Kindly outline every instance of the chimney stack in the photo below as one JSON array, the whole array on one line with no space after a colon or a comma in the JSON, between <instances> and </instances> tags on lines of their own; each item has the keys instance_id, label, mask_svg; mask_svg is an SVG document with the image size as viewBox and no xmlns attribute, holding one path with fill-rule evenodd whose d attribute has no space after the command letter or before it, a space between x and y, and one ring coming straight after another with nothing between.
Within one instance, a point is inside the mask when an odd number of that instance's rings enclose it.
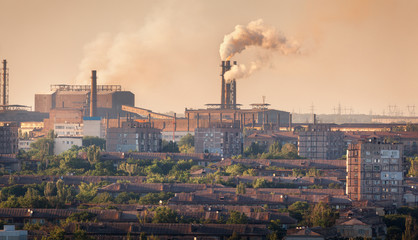
<instances>
[{"instance_id":1,"label":"chimney stack","mask_svg":"<svg viewBox=\"0 0 418 240\"><path fill-rule=\"evenodd\" d=\"M236 109L236 83L235 79L225 79L224 74L228 71L230 70L233 65L237 65L237 61L234 61L232 66L230 61L222 61L221 66L222 69L221 74L222 79L221 98L221 109Z\"/></svg>"},{"instance_id":2,"label":"chimney stack","mask_svg":"<svg viewBox=\"0 0 418 240\"><path fill-rule=\"evenodd\" d=\"M90 105L90 117L95 117L97 114L97 81L96 70L92 70L91 84Z\"/></svg>"},{"instance_id":3,"label":"chimney stack","mask_svg":"<svg viewBox=\"0 0 418 240\"><path fill-rule=\"evenodd\" d=\"M7 65L7 61L5 60L3 60L3 72L2 87L2 91L1 89L2 95L2 105L4 106L8 105L8 76Z\"/></svg>"}]
</instances>

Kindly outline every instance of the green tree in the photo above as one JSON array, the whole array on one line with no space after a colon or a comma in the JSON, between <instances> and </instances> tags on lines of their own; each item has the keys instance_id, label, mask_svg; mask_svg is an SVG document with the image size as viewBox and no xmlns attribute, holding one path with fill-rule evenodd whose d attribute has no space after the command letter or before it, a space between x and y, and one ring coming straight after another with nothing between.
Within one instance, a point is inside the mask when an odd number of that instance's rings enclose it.
<instances>
[{"instance_id":1,"label":"green tree","mask_svg":"<svg viewBox=\"0 0 418 240\"><path fill-rule=\"evenodd\" d=\"M76 240L94 240L95 238L89 236L86 232L86 231L78 229L79 230L76 230L73 234L73 239Z\"/></svg>"},{"instance_id":2,"label":"green tree","mask_svg":"<svg viewBox=\"0 0 418 240\"><path fill-rule=\"evenodd\" d=\"M170 141L162 140L162 148L161 152L166 152L179 153L179 148L176 142Z\"/></svg>"},{"instance_id":3,"label":"green tree","mask_svg":"<svg viewBox=\"0 0 418 240\"><path fill-rule=\"evenodd\" d=\"M32 156L32 159L36 159L45 160L47 156L51 156L55 153L53 152L54 146L54 142L53 138L41 138L36 141L30 144L31 149L29 151L29 155Z\"/></svg>"},{"instance_id":4,"label":"green tree","mask_svg":"<svg viewBox=\"0 0 418 240\"><path fill-rule=\"evenodd\" d=\"M279 240L283 238L286 234L286 230L283 228L281 222L280 224L280 220L271 220L269 225L268 228L273 234L269 236L269 239L272 240Z\"/></svg>"},{"instance_id":5,"label":"green tree","mask_svg":"<svg viewBox=\"0 0 418 240\"><path fill-rule=\"evenodd\" d=\"M67 203L73 200L73 194L71 188L72 187L67 186L62 179L60 179L56 182L56 186L57 198L60 203L63 204Z\"/></svg>"},{"instance_id":6,"label":"green tree","mask_svg":"<svg viewBox=\"0 0 418 240\"><path fill-rule=\"evenodd\" d=\"M106 192L105 192L97 194L94 198L93 198L91 202L96 203L111 203L113 202L113 198L110 193Z\"/></svg>"},{"instance_id":7,"label":"green tree","mask_svg":"<svg viewBox=\"0 0 418 240\"><path fill-rule=\"evenodd\" d=\"M49 182L45 185L44 196L49 197L56 196L57 193L55 184L53 182Z\"/></svg>"},{"instance_id":8,"label":"green tree","mask_svg":"<svg viewBox=\"0 0 418 240\"><path fill-rule=\"evenodd\" d=\"M127 172L129 175L130 176L134 175L139 172L138 171L140 167L139 166L137 163L130 163L126 162L118 165L118 170L121 170Z\"/></svg>"},{"instance_id":9,"label":"green tree","mask_svg":"<svg viewBox=\"0 0 418 240\"><path fill-rule=\"evenodd\" d=\"M100 159L100 148L95 145L91 145L87 147L87 158L90 164L92 164L97 163Z\"/></svg>"},{"instance_id":10,"label":"green tree","mask_svg":"<svg viewBox=\"0 0 418 240\"><path fill-rule=\"evenodd\" d=\"M281 148L281 152L284 157L287 158L291 159L298 158L298 152L297 148L294 144L288 143L287 143Z\"/></svg>"},{"instance_id":11,"label":"green tree","mask_svg":"<svg viewBox=\"0 0 418 240\"><path fill-rule=\"evenodd\" d=\"M244 149L244 156L254 158L259 154L264 153L266 150L266 146L261 144L257 142L252 142L250 146Z\"/></svg>"},{"instance_id":12,"label":"green tree","mask_svg":"<svg viewBox=\"0 0 418 240\"><path fill-rule=\"evenodd\" d=\"M266 179L262 178L258 178L254 180L253 183L253 188L265 188L269 187L270 184L269 183Z\"/></svg>"},{"instance_id":13,"label":"green tree","mask_svg":"<svg viewBox=\"0 0 418 240\"><path fill-rule=\"evenodd\" d=\"M94 145L100 148L101 149L105 150L106 144L106 140L102 138L91 136L84 136L82 140L82 146L84 147L88 147L92 145Z\"/></svg>"},{"instance_id":14,"label":"green tree","mask_svg":"<svg viewBox=\"0 0 418 240\"><path fill-rule=\"evenodd\" d=\"M307 202L297 201L288 207L289 212L290 216L298 220L298 222L302 221L306 216L308 212L309 208L309 204Z\"/></svg>"},{"instance_id":15,"label":"green tree","mask_svg":"<svg viewBox=\"0 0 418 240\"><path fill-rule=\"evenodd\" d=\"M234 231L233 234L226 240L240 240L241 239L238 234L238 233Z\"/></svg>"},{"instance_id":16,"label":"green tree","mask_svg":"<svg viewBox=\"0 0 418 240\"><path fill-rule=\"evenodd\" d=\"M410 215L405 218L405 230L403 234L402 235L402 240L417 240L418 238L418 232L417 234L418 227L415 219L413 218Z\"/></svg>"},{"instance_id":17,"label":"green tree","mask_svg":"<svg viewBox=\"0 0 418 240\"><path fill-rule=\"evenodd\" d=\"M281 152L281 144L279 142L275 141L274 143L270 145L269 149L269 153L275 155L279 155Z\"/></svg>"},{"instance_id":18,"label":"green tree","mask_svg":"<svg viewBox=\"0 0 418 240\"><path fill-rule=\"evenodd\" d=\"M245 194L246 192L246 185L242 182L241 182L237 185L236 190L236 194Z\"/></svg>"},{"instance_id":19,"label":"green tree","mask_svg":"<svg viewBox=\"0 0 418 240\"><path fill-rule=\"evenodd\" d=\"M226 168L225 172L230 174L230 176L235 176L242 175L243 173L247 168L242 164L233 164L235 165L231 165Z\"/></svg>"},{"instance_id":20,"label":"green tree","mask_svg":"<svg viewBox=\"0 0 418 240\"><path fill-rule=\"evenodd\" d=\"M154 215L152 219L152 223L178 223L179 221L178 215L177 212L169 208L165 207L157 207L154 212Z\"/></svg>"},{"instance_id":21,"label":"green tree","mask_svg":"<svg viewBox=\"0 0 418 240\"><path fill-rule=\"evenodd\" d=\"M68 217L67 217L66 221L67 223L74 222L78 223L83 222L91 222L95 220L97 216L98 215L90 212L82 211L84 212L79 212L73 213Z\"/></svg>"},{"instance_id":22,"label":"green tree","mask_svg":"<svg viewBox=\"0 0 418 240\"><path fill-rule=\"evenodd\" d=\"M231 210L230 213L228 220L225 222L228 224L247 224L248 222L248 217L243 213L242 213L235 211Z\"/></svg>"},{"instance_id":23,"label":"green tree","mask_svg":"<svg viewBox=\"0 0 418 240\"><path fill-rule=\"evenodd\" d=\"M155 205L160 203L161 200L165 205L170 198L174 197L175 194L170 192L160 192L158 193L149 193L139 199L139 204L150 205Z\"/></svg>"},{"instance_id":24,"label":"green tree","mask_svg":"<svg viewBox=\"0 0 418 240\"><path fill-rule=\"evenodd\" d=\"M188 134L181 138L178 144L180 152L185 153L194 153L194 136L190 134Z\"/></svg>"},{"instance_id":25,"label":"green tree","mask_svg":"<svg viewBox=\"0 0 418 240\"><path fill-rule=\"evenodd\" d=\"M86 184L88 183L81 182L81 183L79 186L79 192L76 197L79 200L86 203L91 201L96 195L98 186L92 183Z\"/></svg>"},{"instance_id":26,"label":"green tree","mask_svg":"<svg viewBox=\"0 0 418 240\"><path fill-rule=\"evenodd\" d=\"M325 203L323 202L318 202L312 209L309 216L309 222L311 226L329 227L333 226L335 222L335 220L337 216L335 212Z\"/></svg>"},{"instance_id":27,"label":"green tree","mask_svg":"<svg viewBox=\"0 0 418 240\"><path fill-rule=\"evenodd\" d=\"M65 230L63 228L59 227L55 227L50 233L49 237L46 239L51 240L64 240L65 232Z\"/></svg>"}]
</instances>

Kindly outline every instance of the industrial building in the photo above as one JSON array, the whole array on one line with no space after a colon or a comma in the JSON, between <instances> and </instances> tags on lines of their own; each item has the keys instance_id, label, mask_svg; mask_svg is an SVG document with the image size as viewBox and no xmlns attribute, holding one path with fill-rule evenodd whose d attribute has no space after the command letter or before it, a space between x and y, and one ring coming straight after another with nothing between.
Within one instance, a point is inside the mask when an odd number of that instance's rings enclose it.
<instances>
[{"instance_id":1,"label":"industrial building","mask_svg":"<svg viewBox=\"0 0 418 240\"><path fill-rule=\"evenodd\" d=\"M134 106L135 101L134 94L129 91L122 91L121 86L119 85L97 85L96 75L96 71L92 70L92 85L50 85L50 92L45 94L35 94L35 111L43 113L48 113L52 110L61 109L81 109L84 116L90 116L92 112L94 117L105 117L116 118L118 114L122 113L122 105Z\"/></svg>"},{"instance_id":2,"label":"industrial building","mask_svg":"<svg viewBox=\"0 0 418 240\"><path fill-rule=\"evenodd\" d=\"M367 141L361 141L356 144L350 144L347 153L347 183L346 187L347 195L353 200L361 201L366 200L374 202L385 202L391 205L393 204L398 207L403 204L404 182L404 178L403 165L404 161L403 156L403 145L395 143L388 143L375 138L371 138Z\"/></svg>"},{"instance_id":3,"label":"industrial building","mask_svg":"<svg viewBox=\"0 0 418 240\"><path fill-rule=\"evenodd\" d=\"M223 157L229 157L242 154L242 145L243 145L241 129L238 121L234 123L212 123L211 126L203 128L196 128L195 131L195 145L194 143L196 153L216 153Z\"/></svg>"},{"instance_id":4,"label":"industrial building","mask_svg":"<svg viewBox=\"0 0 418 240\"><path fill-rule=\"evenodd\" d=\"M18 124L14 122L10 122L12 123L4 123L0 124L0 154L13 154L18 152Z\"/></svg>"},{"instance_id":5,"label":"industrial building","mask_svg":"<svg viewBox=\"0 0 418 240\"><path fill-rule=\"evenodd\" d=\"M153 127L151 123L147 122L141 122L130 120L123 123L121 127L113 128L107 128L106 135L106 150L109 152L126 152L130 151L147 152L160 152L162 145L161 134L161 130Z\"/></svg>"},{"instance_id":6,"label":"industrial building","mask_svg":"<svg viewBox=\"0 0 418 240\"><path fill-rule=\"evenodd\" d=\"M241 105L237 103L237 84L235 79L225 79L224 74L232 68L230 61L222 61L221 66L221 104L206 104L207 109L185 109L185 113L188 123L192 122L196 122L197 126L195 127L200 127L205 124L210 125L211 121L230 122L240 121L240 127L242 128L247 127L278 130L282 127L291 127L291 114L288 112L271 109L268 108L269 104L264 103L255 104L251 104L252 108L250 109L240 109ZM236 60L232 64L237 65Z\"/></svg>"},{"instance_id":7,"label":"industrial building","mask_svg":"<svg viewBox=\"0 0 418 240\"><path fill-rule=\"evenodd\" d=\"M344 140L344 133L340 131L331 131L331 125L325 124L317 124L315 119L314 124L308 126L307 130L299 133L298 142L298 152L300 156L305 158L318 160L321 159L333 160L341 158L345 154L345 150L346 146Z\"/></svg>"}]
</instances>

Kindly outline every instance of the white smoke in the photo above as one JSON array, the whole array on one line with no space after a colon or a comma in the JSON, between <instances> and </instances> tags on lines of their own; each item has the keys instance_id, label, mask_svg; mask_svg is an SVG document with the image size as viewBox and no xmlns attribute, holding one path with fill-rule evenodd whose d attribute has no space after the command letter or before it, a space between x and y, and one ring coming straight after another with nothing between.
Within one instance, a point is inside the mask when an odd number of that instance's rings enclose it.
<instances>
[{"instance_id":1,"label":"white smoke","mask_svg":"<svg viewBox=\"0 0 418 240\"><path fill-rule=\"evenodd\" d=\"M284 36L284 34L280 32L272 26L265 25L262 19L250 22L247 26L241 25L237 25L232 33L225 35L224 40L220 46L220 56L222 60L228 60L235 55L250 47L256 46L260 48L277 52L283 55L294 54L299 52L299 43L295 41L290 40ZM244 78L249 76L254 72L265 66L266 62L268 62L270 58L260 58L255 61L251 62L248 66L244 64L234 65L231 70L225 73L225 79L231 79Z\"/></svg>"}]
</instances>

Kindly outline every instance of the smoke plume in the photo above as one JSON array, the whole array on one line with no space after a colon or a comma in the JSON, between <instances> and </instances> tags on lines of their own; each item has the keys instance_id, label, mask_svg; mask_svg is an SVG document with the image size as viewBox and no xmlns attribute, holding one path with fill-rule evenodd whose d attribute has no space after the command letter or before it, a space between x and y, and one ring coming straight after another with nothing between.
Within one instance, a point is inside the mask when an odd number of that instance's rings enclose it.
<instances>
[{"instance_id":1,"label":"smoke plume","mask_svg":"<svg viewBox=\"0 0 418 240\"><path fill-rule=\"evenodd\" d=\"M265 25L262 19L261 19L250 22L247 26L241 25L237 25L232 33L225 35L223 43L220 46L220 56L222 60L229 60L235 55L240 53L244 50L254 46L273 51L283 55L293 54L299 52L299 44L295 41L290 40L284 36L284 34L280 32L272 26ZM243 64L233 66L225 75L225 79L244 78L249 76L254 72L258 70L268 62L270 58L263 57L252 62L247 66Z\"/></svg>"}]
</instances>

